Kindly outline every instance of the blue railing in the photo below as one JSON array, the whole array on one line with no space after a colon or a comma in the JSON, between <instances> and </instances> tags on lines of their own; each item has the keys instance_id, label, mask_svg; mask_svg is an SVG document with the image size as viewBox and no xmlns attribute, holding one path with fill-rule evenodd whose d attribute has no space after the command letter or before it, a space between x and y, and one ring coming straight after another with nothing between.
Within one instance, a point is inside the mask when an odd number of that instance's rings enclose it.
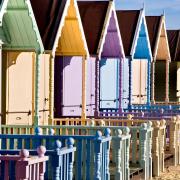
<instances>
[{"instance_id":1,"label":"blue railing","mask_svg":"<svg viewBox=\"0 0 180 180\"><path fill-rule=\"evenodd\" d=\"M105 132L105 136L102 136L102 133L99 131L97 131L96 135L83 136L77 135L68 136L50 135L40 135L39 128L36 132L36 135L0 135L1 145L1 149L0 153L4 152L5 153L15 152L15 150L23 149L23 148L27 149L31 149L35 150L38 146L43 145L47 148L47 154L50 158L51 163L48 163L47 169L48 169L45 175L46 179L50 179L53 177L57 177L56 180L62 176L65 180L68 175L72 179L72 172L73 154L64 157L63 165L70 174L68 174L64 171L60 173L59 166L59 155L58 153L59 143L57 144L58 139L62 142L62 146L69 145L69 137L74 139L77 150L75 153L75 167L74 171L76 176L74 176L76 180L83 179L93 179L92 178L99 180L101 179L106 180L110 180L109 167L109 151L111 138L109 128ZM54 151L54 142L56 146ZM54 153L58 154L56 157ZM54 167L53 169L50 167ZM29 151L32 152L34 151Z\"/></svg>"},{"instance_id":2,"label":"blue railing","mask_svg":"<svg viewBox=\"0 0 180 180\"><path fill-rule=\"evenodd\" d=\"M65 179L72 180L73 176L73 171L74 153L76 149L77 148L73 147L74 141L72 138L68 138L70 139L67 139L67 147L62 147L62 143L58 140L55 141L54 147L53 148L51 143L51 148L47 149L45 154L49 156L49 160L46 165L45 179L52 179L63 180ZM7 140L6 138L2 138L2 150L0 150L0 154L3 155L9 154L12 155L19 154L19 147L31 149L31 150L29 150L30 155L34 155L36 154L36 150L34 149L37 149L38 145L42 145L43 143L37 141L33 146L32 144L32 150L30 147L30 140L28 137L24 138L21 137L19 142L19 138L15 137L7 137ZM14 169L12 166L11 170L11 174L12 176L14 172L13 169ZM8 144L8 146L5 146L5 140ZM37 136L35 136L38 140ZM34 138L31 139L34 140Z\"/></svg>"},{"instance_id":3,"label":"blue railing","mask_svg":"<svg viewBox=\"0 0 180 180\"><path fill-rule=\"evenodd\" d=\"M139 107L128 110L130 109L124 109L123 112L119 112L118 109L113 108L109 109L104 108L103 110L101 107L100 112L100 117L121 117L121 118L125 117L129 114L133 114L133 116L138 118L145 117L152 117L156 118L157 117L164 118L168 118L173 116L180 115L180 110L174 110L170 109L166 110L162 108L160 109L148 109L138 108Z\"/></svg>"}]
</instances>

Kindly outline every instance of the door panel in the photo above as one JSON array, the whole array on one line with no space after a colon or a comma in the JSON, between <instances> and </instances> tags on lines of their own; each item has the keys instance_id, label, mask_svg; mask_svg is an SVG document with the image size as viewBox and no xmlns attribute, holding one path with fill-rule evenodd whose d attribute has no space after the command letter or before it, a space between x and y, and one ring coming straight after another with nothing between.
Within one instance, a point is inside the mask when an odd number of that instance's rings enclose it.
<instances>
[{"instance_id":1,"label":"door panel","mask_svg":"<svg viewBox=\"0 0 180 180\"><path fill-rule=\"evenodd\" d=\"M169 65L169 100L175 102L177 101L177 90L176 92L177 88L177 62L171 62Z\"/></svg>"},{"instance_id":2,"label":"door panel","mask_svg":"<svg viewBox=\"0 0 180 180\"><path fill-rule=\"evenodd\" d=\"M65 116L80 116L82 108L81 109L82 99L82 57L64 57L63 60L64 67L63 72L63 100L62 115Z\"/></svg>"},{"instance_id":3,"label":"door panel","mask_svg":"<svg viewBox=\"0 0 180 180\"><path fill-rule=\"evenodd\" d=\"M140 84L141 88L140 86L141 91L140 93L141 97L140 100L140 104L146 104L147 102L147 71L148 61L143 59L142 61L142 59L140 60L141 66L140 75L141 79Z\"/></svg>"},{"instance_id":4,"label":"door panel","mask_svg":"<svg viewBox=\"0 0 180 180\"><path fill-rule=\"evenodd\" d=\"M118 96L119 84L119 77L118 73L119 65L119 59L103 59L99 62L101 63L100 68L100 106L102 108L118 108L119 105L118 100L119 94Z\"/></svg>"},{"instance_id":5,"label":"door panel","mask_svg":"<svg viewBox=\"0 0 180 180\"><path fill-rule=\"evenodd\" d=\"M31 124L32 122L32 87L33 79L32 81L33 68L32 53L20 53L17 58L12 58L8 57L7 62L7 79L6 83L7 87L6 92L7 90L7 96L6 101L7 103L6 112L8 112L7 117L7 123L10 124Z\"/></svg>"},{"instance_id":6,"label":"door panel","mask_svg":"<svg viewBox=\"0 0 180 180\"><path fill-rule=\"evenodd\" d=\"M180 102L180 62L177 62L177 92L178 102Z\"/></svg>"},{"instance_id":7,"label":"door panel","mask_svg":"<svg viewBox=\"0 0 180 180\"><path fill-rule=\"evenodd\" d=\"M137 60L132 61L132 103L135 104L139 104L140 100L140 84L141 80L140 73L140 61L136 59Z\"/></svg>"},{"instance_id":8,"label":"door panel","mask_svg":"<svg viewBox=\"0 0 180 180\"><path fill-rule=\"evenodd\" d=\"M129 100L129 60L127 59L126 58L123 62L122 68L123 70L122 75L123 73L123 77L122 79L123 83L123 87L121 88L123 88L122 97L123 98L122 101L122 106L125 110L126 109L128 108Z\"/></svg>"},{"instance_id":9,"label":"door panel","mask_svg":"<svg viewBox=\"0 0 180 180\"><path fill-rule=\"evenodd\" d=\"M40 117L39 119L41 124L47 125L48 123L49 107L49 55L41 55L40 62L40 87L39 85L40 91L39 104L39 108L40 112L39 113Z\"/></svg>"},{"instance_id":10,"label":"door panel","mask_svg":"<svg viewBox=\"0 0 180 180\"><path fill-rule=\"evenodd\" d=\"M96 58L92 58L92 57L87 60L87 89L86 87L87 95L87 116L92 116L94 115L95 105L95 66Z\"/></svg>"},{"instance_id":11,"label":"door panel","mask_svg":"<svg viewBox=\"0 0 180 180\"><path fill-rule=\"evenodd\" d=\"M158 60L157 62L156 60L155 67L155 101L161 101L161 102L165 100L165 95L166 79L166 61L162 61Z\"/></svg>"}]
</instances>

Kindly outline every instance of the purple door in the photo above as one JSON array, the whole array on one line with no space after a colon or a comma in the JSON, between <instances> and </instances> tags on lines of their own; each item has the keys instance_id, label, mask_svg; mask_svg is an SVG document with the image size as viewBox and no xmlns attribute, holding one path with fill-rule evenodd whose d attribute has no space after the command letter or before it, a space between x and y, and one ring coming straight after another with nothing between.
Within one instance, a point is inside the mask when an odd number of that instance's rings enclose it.
<instances>
[{"instance_id":1,"label":"purple door","mask_svg":"<svg viewBox=\"0 0 180 180\"><path fill-rule=\"evenodd\" d=\"M82 84L82 57L56 57L55 62L55 84L54 97L55 115L54 113L55 118L57 118L63 116L80 116L81 114Z\"/></svg>"}]
</instances>

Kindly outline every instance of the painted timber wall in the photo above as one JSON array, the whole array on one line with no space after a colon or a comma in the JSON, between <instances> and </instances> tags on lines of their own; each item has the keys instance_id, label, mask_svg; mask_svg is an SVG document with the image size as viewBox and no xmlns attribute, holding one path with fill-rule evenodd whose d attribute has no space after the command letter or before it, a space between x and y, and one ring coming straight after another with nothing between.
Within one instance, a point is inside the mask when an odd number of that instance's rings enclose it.
<instances>
[{"instance_id":1,"label":"painted timber wall","mask_svg":"<svg viewBox=\"0 0 180 180\"><path fill-rule=\"evenodd\" d=\"M165 16L163 15L161 16L146 16L146 18L150 40L152 53L153 57L152 67L151 78L151 99L152 103L161 102L169 102L169 64L171 60L171 58L169 50L169 46L167 36L165 21Z\"/></svg>"},{"instance_id":2,"label":"painted timber wall","mask_svg":"<svg viewBox=\"0 0 180 180\"><path fill-rule=\"evenodd\" d=\"M152 55L150 46L149 39L146 22L143 8L142 10L128 11L117 11L118 20L120 29L122 33L124 47L125 47L126 56L126 60L123 61L123 100L122 104L124 109L131 108L132 105L143 104L150 104L150 75ZM130 22L127 21L126 17L130 17ZM127 32L127 28L130 30Z\"/></svg>"},{"instance_id":3,"label":"painted timber wall","mask_svg":"<svg viewBox=\"0 0 180 180\"><path fill-rule=\"evenodd\" d=\"M76 1L70 0L66 10L61 21L59 26L62 28L58 35L59 37L55 54L55 62L53 78L54 80L54 87L53 91L54 95L53 99L54 105L54 117L59 118L63 116L79 116L86 117L86 76L87 60L89 56L82 26Z\"/></svg>"},{"instance_id":4,"label":"painted timber wall","mask_svg":"<svg viewBox=\"0 0 180 180\"><path fill-rule=\"evenodd\" d=\"M178 62L177 65L177 94L178 102L180 102L180 62Z\"/></svg>"},{"instance_id":5,"label":"painted timber wall","mask_svg":"<svg viewBox=\"0 0 180 180\"><path fill-rule=\"evenodd\" d=\"M106 109L115 108L120 110L121 112L122 104L122 65L125 55L124 57L124 52L122 43L121 36L118 25L117 17L114 9L109 15L110 16L109 21L107 24L107 30L104 34L105 37L101 55L100 64L100 108Z\"/></svg>"},{"instance_id":6,"label":"painted timber wall","mask_svg":"<svg viewBox=\"0 0 180 180\"><path fill-rule=\"evenodd\" d=\"M42 54L40 57L39 68L40 72L39 83L39 124L46 125L48 124L49 114L49 62L50 56L47 54Z\"/></svg>"},{"instance_id":7,"label":"painted timber wall","mask_svg":"<svg viewBox=\"0 0 180 180\"><path fill-rule=\"evenodd\" d=\"M132 64L132 103L135 104L145 104L150 103L150 73L151 59L152 61L151 55L151 51L150 47L148 34L146 25L145 18L143 18L142 21L142 23L140 27L139 35L133 61Z\"/></svg>"},{"instance_id":8,"label":"painted timber wall","mask_svg":"<svg viewBox=\"0 0 180 180\"><path fill-rule=\"evenodd\" d=\"M172 61L171 62L169 66L169 98L170 102L179 102L179 87L180 77L179 70L180 52L180 30L167 30L168 41L170 50L171 58Z\"/></svg>"},{"instance_id":9,"label":"painted timber wall","mask_svg":"<svg viewBox=\"0 0 180 180\"><path fill-rule=\"evenodd\" d=\"M34 64L38 56L44 51L42 43L32 10L31 5L29 1L19 0L18 2L14 0L3 1L4 11L1 11L2 18L0 30L1 39L3 42L2 78L2 110L3 116L2 123L13 124L32 124L34 116L34 107L36 103L34 103L34 95L37 92L34 88ZM34 58L35 52L37 56Z\"/></svg>"},{"instance_id":10,"label":"painted timber wall","mask_svg":"<svg viewBox=\"0 0 180 180\"><path fill-rule=\"evenodd\" d=\"M95 106L95 74L96 58L90 57L89 59L88 57L87 64L87 85L86 83L87 90L86 88L87 92L87 105L86 109L87 113L87 116L94 116Z\"/></svg>"}]
</instances>

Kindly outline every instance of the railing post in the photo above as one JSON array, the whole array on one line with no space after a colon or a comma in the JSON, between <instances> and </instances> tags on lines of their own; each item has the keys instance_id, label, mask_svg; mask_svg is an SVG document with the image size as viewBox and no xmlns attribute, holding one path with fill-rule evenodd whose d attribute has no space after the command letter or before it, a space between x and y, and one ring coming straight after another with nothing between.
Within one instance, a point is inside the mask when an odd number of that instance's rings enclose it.
<instances>
[{"instance_id":1,"label":"railing post","mask_svg":"<svg viewBox=\"0 0 180 180\"><path fill-rule=\"evenodd\" d=\"M153 121L153 138L152 147L152 151L153 167L153 176L159 176L160 174L160 168L159 159L160 161L159 152L159 142L160 126L160 122L158 121Z\"/></svg>"},{"instance_id":2,"label":"railing post","mask_svg":"<svg viewBox=\"0 0 180 180\"><path fill-rule=\"evenodd\" d=\"M110 152L109 154L110 150L110 141L107 141L106 144L106 151L105 149L106 153L105 156L106 168L105 172L106 170L106 180L110 180L109 165L109 156ZM105 137L110 137L111 130L108 128L106 128L105 131Z\"/></svg>"},{"instance_id":3,"label":"railing post","mask_svg":"<svg viewBox=\"0 0 180 180\"><path fill-rule=\"evenodd\" d=\"M140 138L140 165L143 169L144 170L143 179L147 180L147 157L146 152L147 154L147 125L148 124L144 123L142 125L141 123L140 134L139 132Z\"/></svg>"},{"instance_id":4,"label":"railing post","mask_svg":"<svg viewBox=\"0 0 180 180\"><path fill-rule=\"evenodd\" d=\"M147 141L148 145L148 148L149 152L148 151L149 165L148 169L149 167L149 176L151 180L152 178L152 150L151 152L152 148L152 133L153 129L152 126L152 122L150 121L147 123L148 127L148 143Z\"/></svg>"},{"instance_id":5,"label":"railing post","mask_svg":"<svg viewBox=\"0 0 180 180\"><path fill-rule=\"evenodd\" d=\"M101 180L101 171L100 173L101 167L101 160L102 156L101 158L102 152L102 133L99 131L97 131L95 141L94 147L95 149L94 148L95 154L95 165L94 180Z\"/></svg>"},{"instance_id":6,"label":"railing post","mask_svg":"<svg viewBox=\"0 0 180 180\"><path fill-rule=\"evenodd\" d=\"M44 174L46 170L46 162L41 162L39 165L39 180L44 180ZM47 149L43 146L41 146L37 148L37 152L39 157L44 157L46 150Z\"/></svg>"},{"instance_id":7,"label":"railing post","mask_svg":"<svg viewBox=\"0 0 180 180\"><path fill-rule=\"evenodd\" d=\"M115 180L122 180L122 169L121 162L122 164L121 160L122 144L122 132L119 128L118 130L117 128L116 133L113 139L114 143L114 149L116 153L115 154L116 169L115 176Z\"/></svg>"},{"instance_id":8,"label":"railing post","mask_svg":"<svg viewBox=\"0 0 180 180\"><path fill-rule=\"evenodd\" d=\"M126 144L125 151L125 156L126 160L125 164L125 168L126 174L125 172L126 176L126 179L128 179L130 175L129 160L129 156L130 142L130 138L127 138L129 136L130 136L129 132L130 134L130 129L127 127L125 127L124 132L123 130L125 137L126 135L126 141L125 139L126 143L124 144Z\"/></svg>"},{"instance_id":9,"label":"railing post","mask_svg":"<svg viewBox=\"0 0 180 180\"><path fill-rule=\"evenodd\" d=\"M68 180L72 180L73 178L73 168L74 156L74 152L73 152L69 154L69 159L68 174ZM67 142L67 145L69 149L73 148L74 143L74 139L73 138L69 138Z\"/></svg>"},{"instance_id":10,"label":"railing post","mask_svg":"<svg viewBox=\"0 0 180 180\"><path fill-rule=\"evenodd\" d=\"M170 126L169 124L170 128L170 137L169 142L170 140L169 144L170 142L170 151L173 155L174 160L173 158L174 166L178 165L177 164L177 155L176 157L177 153L177 151L176 147L177 148L176 144L177 142L178 144L177 139L176 135L177 137L176 130L177 132L176 121L176 117L172 117L171 121L170 122Z\"/></svg>"},{"instance_id":11,"label":"railing post","mask_svg":"<svg viewBox=\"0 0 180 180\"><path fill-rule=\"evenodd\" d=\"M62 156L60 154L60 149L62 146L62 144L58 139L55 143L55 154L53 156L52 161L53 175L53 180L60 180L60 174L61 176L60 172L61 162L62 162L61 160Z\"/></svg>"},{"instance_id":12,"label":"railing post","mask_svg":"<svg viewBox=\"0 0 180 180\"><path fill-rule=\"evenodd\" d=\"M159 137L160 139L160 155L161 167L161 171L164 172L164 166L165 152L164 153L165 147L165 142L164 144L165 140L166 136L165 138L166 132L166 121L165 120L161 120L160 123L161 129L161 133Z\"/></svg>"}]
</instances>

